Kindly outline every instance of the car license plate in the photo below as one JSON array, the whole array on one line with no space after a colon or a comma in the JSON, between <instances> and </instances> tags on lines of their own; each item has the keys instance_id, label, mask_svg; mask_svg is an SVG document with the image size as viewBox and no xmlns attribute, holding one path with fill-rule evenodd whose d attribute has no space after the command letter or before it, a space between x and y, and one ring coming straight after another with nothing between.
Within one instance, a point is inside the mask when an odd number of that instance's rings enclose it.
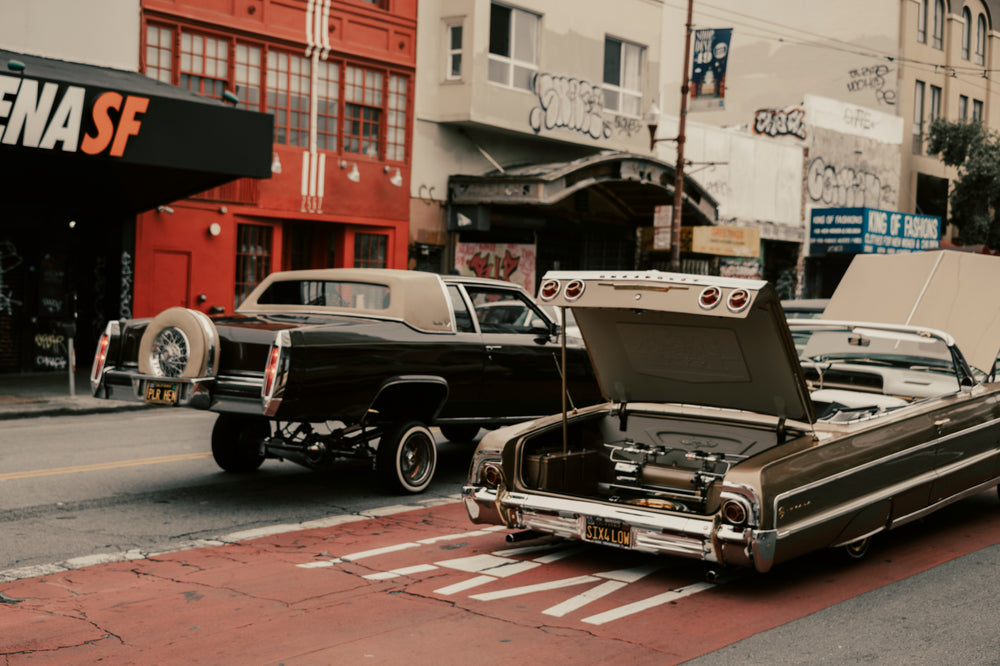
<instances>
[{"instance_id":1,"label":"car license plate","mask_svg":"<svg viewBox=\"0 0 1000 666\"><path fill-rule=\"evenodd\" d=\"M586 517L586 523L585 540L596 543L627 548L631 548L631 530L629 526L620 522L593 517Z\"/></svg>"},{"instance_id":2,"label":"car license plate","mask_svg":"<svg viewBox=\"0 0 1000 666\"><path fill-rule=\"evenodd\" d=\"M147 383L145 391L145 402L155 404L176 405L178 401L178 391L179 385L176 383L171 383L151 381Z\"/></svg>"}]
</instances>

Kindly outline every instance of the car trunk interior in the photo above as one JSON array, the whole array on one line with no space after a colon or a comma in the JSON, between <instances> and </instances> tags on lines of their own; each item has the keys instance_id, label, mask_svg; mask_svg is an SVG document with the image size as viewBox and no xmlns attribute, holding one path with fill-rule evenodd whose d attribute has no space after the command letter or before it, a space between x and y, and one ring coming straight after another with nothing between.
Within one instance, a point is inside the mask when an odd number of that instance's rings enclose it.
<instances>
[{"instance_id":1,"label":"car trunk interior","mask_svg":"<svg viewBox=\"0 0 1000 666\"><path fill-rule=\"evenodd\" d=\"M561 425L535 433L521 442L520 482L526 489L592 500L700 514L712 514L719 506L720 481L731 467L776 445L781 437L776 429L742 424L626 412L626 416L604 413L567 422L565 445Z\"/></svg>"}]
</instances>

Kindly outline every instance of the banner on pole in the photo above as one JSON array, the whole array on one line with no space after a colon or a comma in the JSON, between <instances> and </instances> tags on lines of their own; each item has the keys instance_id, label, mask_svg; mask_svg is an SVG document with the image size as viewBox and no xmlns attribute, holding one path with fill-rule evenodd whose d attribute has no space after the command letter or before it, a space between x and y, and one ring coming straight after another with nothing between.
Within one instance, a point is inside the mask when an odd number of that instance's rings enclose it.
<instances>
[{"instance_id":1,"label":"banner on pole","mask_svg":"<svg viewBox=\"0 0 1000 666\"><path fill-rule=\"evenodd\" d=\"M695 31L692 72L689 82L690 96L690 111L724 110L725 79L732 28L725 29L701 29Z\"/></svg>"}]
</instances>

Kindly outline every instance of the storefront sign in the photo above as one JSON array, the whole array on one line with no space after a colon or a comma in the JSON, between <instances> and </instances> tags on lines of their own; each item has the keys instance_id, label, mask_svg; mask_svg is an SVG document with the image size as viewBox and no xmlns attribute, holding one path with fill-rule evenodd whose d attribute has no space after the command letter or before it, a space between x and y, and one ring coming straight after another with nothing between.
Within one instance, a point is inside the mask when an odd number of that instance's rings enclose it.
<instances>
[{"instance_id":1,"label":"storefront sign","mask_svg":"<svg viewBox=\"0 0 1000 666\"><path fill-rule=\"evenodd\" d=\"M867 208L827 208L812 210L810 236L810 255L853 253L875 253L882 254L920 251L939 248L942 221L939 217L885 211Z\"/></svg>"},{"instance_id":2,"label":"storefront sign","mask_svg":"<svg viewBox=\"0 0 1000 666\"><path fill-rule=\"evenodd\" d=\"M752 227L724 226L698 226L694 227L681 227L681 251L687 252L725 256L755 258L760 255L760 230Z\"/></svg>"},{"instance_id":3,"label":"storefront sign","mask_svg":"<svg viewBox=\"0 0 1000 666\"><path fill-rule=\"evenodd\" d=\"M465 275L496 279L512 282L524 287L529 293L534 293L535 285L537 252L534 245L524 244L484 243L460 243L456 243L455 268L460 274Z\"/></svg>"}]
</instances>

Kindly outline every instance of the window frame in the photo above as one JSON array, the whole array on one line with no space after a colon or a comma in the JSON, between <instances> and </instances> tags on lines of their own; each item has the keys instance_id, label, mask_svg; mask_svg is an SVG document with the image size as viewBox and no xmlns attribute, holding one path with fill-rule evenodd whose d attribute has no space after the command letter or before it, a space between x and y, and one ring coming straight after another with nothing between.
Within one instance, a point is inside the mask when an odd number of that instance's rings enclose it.
<instances>
[{"instance_id":1,"label":"window frame","mask_svg":"<svg viewBox=\"0 0 1000 666\"><path fill-rule=\"evenodd\" d=\"M928 0L918 0L917 29L917 41L921 43L927 43L927 18Z\"/></svg>"},{"instance_id":2,"label":"window frame","mask_svg":"<svg viewBox=\"0 0 1000 666\"><path fill-rule=\"evenodd\" d=\"M964 7L962 11L963 23L961 49L961 58L966 61L970 60L971 54L972 15L969 7Z\"/></svg>"},{"instance_id":3,"label":"window frame","mask_svg":"<svg viewBox=\"0 0 1000 666\"><path fill-rule=\"evenodd\" d=\"M968 120L969 104L969 97L963 94L959 95L958 108L958 114L959 120L964 121Z\"/></svg>"},{"instance_id":4,"label":"window frame","mask_svg":"<svg viewBox=\"0 0 1000 666\"><path fill-rule=\"evenodd\" d=\"M934 0L932 32L932 40L931 44L933 48L943 50L945 13L944 0Z\"/></svg>"},{"instance_id":5,"label":"window frame","mask_svg":"<svg viewBox=\"0 0 1000 666\"><path fill-rule=\"evenodd\" d=\"M987 26L985 17L981 12L977 18L976 43L974 55L974 63L980 65L984 65L986 61L986 54Z\"/></svg>"},{"instance_id":6,"label":"window frame","mask_svg":"<svg viewBox=\"0 0 1000 666\"><path fill-rule=\"evenodd\" d=\"M972 115L971 119L974 121L983 122L984 106L984 102L980 100L973 99L972 111Z\"/></svg>"},{"instance_id":7,"label":"window frame","mask_svg":"<svg viewBox=\"0 0 1000 666\"><path fill-rule=\"evenodd\" d=\"M462 69L463 65L464 35L464 21L460 21L452 20L445 23L446 40L444 40L445 44L445 80L450 81L460 81L463 77L463 73ZM458 33L458 47L454 45L456 30Z\"/></svg>"},{"instance_id":8,"label":"window frame","mask_svg":"<svg viewBox=\"0 0 1000 666\"><path fill-rule=\"evenodd\" d=\"M637 43L606 35L605 39L604 64L604 72L602 78L603 108L619 115L637 118L642 116L644 62L646 55L646 47ZM627 49L634 49L638 51L637 55L638 71L636 75L636 88L631 88L626 86ZM609 43L617 44L619 49L618 66L618 84L608 81L608 49ZM625 109L626 97L633 99L635 104L634 114ZM608 105L608 93L615 95L617 103L613 106Z\"/></svg>"},{"instance_id":9,"label":"window frame","mask_svg":"<svg viewBox=\"0 0 1000 666\"><path fill-rule=\"evenodd\" d=\"M487 54L487 79L492 83L516 90L533 91L534 81L539 71L539 58L540 54L539 41L542 15L494 1L490 3L490 33ZM533 19L534 31L532 49L533 61L523 60L514 54L518 36L517 25L519 16ZM506 54L494 51L494 7L509 11L506 29ZM526 85L517 85L517 68L530 71L529 80ZM501 81L494 77L494 64L504 68L505 80Z\"/></svg>"},{"instance_id":10,"label":"window frame","mask_svg":"<svg viewBox=\"0 0 1000 666\"><path fill-rule=\"evenodd\" d=\"M912 130L913 138L913 154L921 154L922 150L924 133L924 113L926 85L924 81L916 80L914 90L914 105L913 126Z\"/></svg>"}]
</instances>

